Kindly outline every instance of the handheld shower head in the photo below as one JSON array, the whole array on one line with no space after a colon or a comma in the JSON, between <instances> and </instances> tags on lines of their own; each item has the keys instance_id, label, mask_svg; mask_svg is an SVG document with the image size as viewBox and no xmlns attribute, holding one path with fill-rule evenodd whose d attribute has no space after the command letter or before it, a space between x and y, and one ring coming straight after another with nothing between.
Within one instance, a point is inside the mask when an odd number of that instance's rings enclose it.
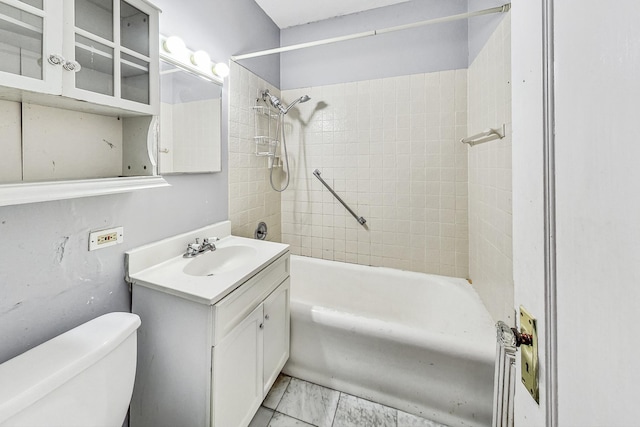
<instances>
[{"instance_id":1,"label":"handheld shower head","mask_svg":"<svg viewBox=\"0 0 640 427\"><path fill-rule=\"evenodd\" d=\"M308 95L304 95L302 96L293 102L288 106L284 109L283 113L286 114L292 107L298 103L303 103L308 101L311 99Z\"/></svg>"}]
</instances>

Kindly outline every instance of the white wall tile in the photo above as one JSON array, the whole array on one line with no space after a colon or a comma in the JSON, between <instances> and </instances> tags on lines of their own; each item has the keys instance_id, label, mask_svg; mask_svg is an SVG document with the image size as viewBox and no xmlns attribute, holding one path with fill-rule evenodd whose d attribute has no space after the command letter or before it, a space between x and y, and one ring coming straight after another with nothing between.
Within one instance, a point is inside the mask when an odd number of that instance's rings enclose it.
<instances>
[{"instance_id":1,"label":"white wall tile","mask_svg":"<svg viewBox=\"0 0 640 427\"><path fill-rule=\"evenodd\" d=\"M281 195L270 188L269 180L268 158L255 156L254 131L254 115L253 108L258 92L267 89L277 96L281 95L277 89L238 64L232 62L229 80L230 87L229 126L229 218L232 224L232 234L252 238L258 222L265 221L268 227L267 240L280 241L294 245L300 252L300 235L293 232L290 226L286 236L281 231ZM274 182L279 183L280 171L274 172Z\"/></svg>"},{"instance_id":2,"label":"white wall tile","mask_svg":"<svg viewBox=\"0 0 640 427\"><path fill-rule=\"evenodd\" d=\"M506 321L513 318L513 290L511 193L511 131L510 36L510 18L508 13L468 70L468 109L467 126L470 134L475 134L489 127L507 126L507 137L476 146L468 150L469 223L469 273L474 286L494 319ZM465 170L461 169L455 173L464 183Z\"/></svg>"},{"instance_id":3,"label":"white wall tile","mask_svg":"<svg viewBox=\"0 0 640 427\"><path fill-rule=\"evenodd\" d=\"M467 161L457 159L455 143L456 132L466 133L467 105L467 70L448 71L358 82L350 85L337 85L291 90L282 92L284 102L289 102L306 93L312 97L311 101L297 106L287 117L287 141L292 162L292 185L282 200L282 226L288 240L299 237L300 245L291 249L294 253L356 263L463 277L468 277L468 244L467 203L459 203L457 198L466 198ZM323 177L357 213L367 219L367 228L362 228L311 174L317 167ZM312 221L319 219L313 229L304 228L299 201L322 200L321 205L309 212ZM440 226L445 227L446 241L441 241ZM311 237L311 252L306 244ZM314 243L314 235L322 241Z\"/></svg>"}]
</instances>

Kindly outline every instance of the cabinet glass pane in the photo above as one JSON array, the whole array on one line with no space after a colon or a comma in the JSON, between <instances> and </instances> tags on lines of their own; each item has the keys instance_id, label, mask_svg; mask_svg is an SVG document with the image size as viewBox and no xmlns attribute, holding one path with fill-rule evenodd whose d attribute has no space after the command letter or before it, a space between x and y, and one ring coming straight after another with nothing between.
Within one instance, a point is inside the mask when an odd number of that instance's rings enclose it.
<instances>
[{"instance_id":1,"label":"cabinet glass pane","mask_svg":"<svg viewBox=\"0 0 640 427\"><path fill-rule=\"evenodd\" d=\"M41 10L43 9L43 0L19 0L22 2L28 4Z\"/></svg>"},{"instance_id":2,"label":"cabinet glass pane","mask_svg":"<svg viewBox=\"0 0 640 427\"><path fill-rule=\"evenodd\" d=\"M149 95L149 63L126 54L122 53L121 60L121 98L145 104L150 104Z\"/></svg>"},{"instance_id":3,"label":"cabinet glass pane","mask_svg":"<svg viewBox=\"0 0 640 427\"><path fill-rule=\"evenodd\" d=\"M144 55L149 56L149 15L132 6L125 1L121 1L121 45Z\"/></svg>"},{"instance_id":4,"label":"cabinet glass pane","mask_svg":"<svg viewBox=\"0 0 640 427\"><path fill-rule=\"evenodd\" d=\"M0 71L11 73L38 79L42 79L43 37L43 22L42 18L5 4L0 3Z\"/></svg>"},{"instance_id":5,"label":"cabinet glass pane","mask_svg":"<svg viewBox=\"0 0 640 427\"><path fill-rule=\"evenodd\" d=\"M75 26L110 41L113 41L113 0L75 0Z\"/></svg>"},{"instance_id":6,"label":"cabinet glass pane","mask_svg":"<svg viewBox=\"0 0 640 427\"><path fill-rule=\"evenodd\" d=\"M81 70L76 73L76 87L82 89L94 92L113 96L114 92L114 67L113 48L106 46L82 36L76 34L75 60L81 64Z\"/></svg>"}]
</instances>

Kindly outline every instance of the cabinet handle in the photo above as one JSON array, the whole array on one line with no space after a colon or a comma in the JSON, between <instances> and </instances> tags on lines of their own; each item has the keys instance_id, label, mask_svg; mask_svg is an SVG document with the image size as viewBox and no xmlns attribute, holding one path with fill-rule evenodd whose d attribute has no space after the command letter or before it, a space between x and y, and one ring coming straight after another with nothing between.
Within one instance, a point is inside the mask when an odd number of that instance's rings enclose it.
<instances>
[{"instance_id":1,"label":"cabinet handle","mask_svg":"<svg viewBox=\"0 0 640 427\"><path fill-rule=\"evenodd\" d=\"M82 68L79 62L75 61L67 61L63 64L63 68L68 71L79 72Z\"/></svg>"},{"instance_id":2,"label":"cabinet handle","mask_svg":"<svg viewBox=\"0 0 640 427\"><path fill-rule=\"evenodd\" d=\"M269 320L270 318L269 314L266 314L265 317L266 320Z\"/></svg>"},{"instance_id":3,"label":"cabinet handle","mask_svg":"<svg viewBox=\"0 0 640 427\"><path fill-rule=\"evenodd\" d=\"M262 323L260 323L259 328L262 329L264 328L264 324Z\"/></svg>"},{"instance_id":4,"label":"cabinet handle","mask_svg":"<svg viewBox=\"0 0 640 427\"><path fill-rule=\"evenodd\" d=\"M53 65L58 65L62 64L66 62L65 58L63 56L56 54L50 54L48 58L48 62Z\"/></svg>"}]
</instances>

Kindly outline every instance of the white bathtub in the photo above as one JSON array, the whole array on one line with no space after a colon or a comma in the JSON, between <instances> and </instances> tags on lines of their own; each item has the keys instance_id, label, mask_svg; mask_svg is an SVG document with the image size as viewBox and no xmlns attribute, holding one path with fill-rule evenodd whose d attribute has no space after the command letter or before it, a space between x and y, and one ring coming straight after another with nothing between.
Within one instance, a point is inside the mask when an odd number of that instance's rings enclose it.
<instances>
[{"instance_id":1,"label":"white bathtub","mask_svg":"<svg viewBox=\"0 0 640 427\"><path fill-rule=\"evenodd\" d=\"M479 298L467 280L329 261L291 255L291 356L284 370L286 374L383 404L451 426L483 426L491 424L496 327Z\"/></svg>"}]
</instances>

